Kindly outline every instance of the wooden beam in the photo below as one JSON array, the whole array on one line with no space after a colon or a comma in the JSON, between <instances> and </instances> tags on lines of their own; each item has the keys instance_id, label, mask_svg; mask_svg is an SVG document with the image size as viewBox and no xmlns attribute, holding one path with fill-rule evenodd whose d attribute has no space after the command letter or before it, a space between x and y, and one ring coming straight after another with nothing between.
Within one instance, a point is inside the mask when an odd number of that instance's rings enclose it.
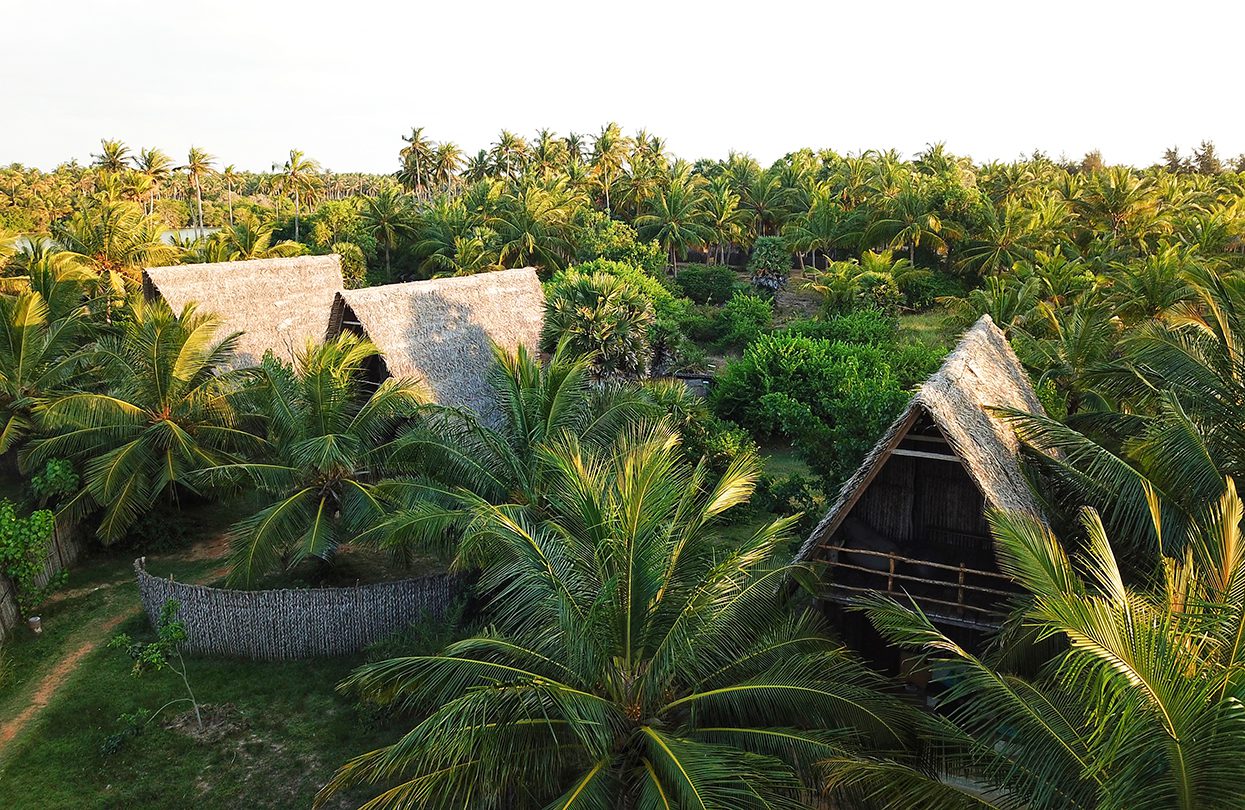
<instances>
[{"instance_id":1,"label":"wooden beam","mask_svg":"<svg viewBox=\"0 0 1245 810\"><path fill-rule=\"evenodd\" d=\"M919 441L942 444L948 444L947 440L942 435L936 436L909 433L909 434L905 436L905 440Z\"/></svg>"},{"instance_id":2,"label":"wooden beam","mask_svg":"<svg viewBox=\"0 0 1245 810\"><path fill-rule=\"evenodd\" d=\"M958 456L951 454L905 449L897 447L891 451L892 455L902 456L941 461L961 463L962 461Z\"/></svg>"}]
</instances>

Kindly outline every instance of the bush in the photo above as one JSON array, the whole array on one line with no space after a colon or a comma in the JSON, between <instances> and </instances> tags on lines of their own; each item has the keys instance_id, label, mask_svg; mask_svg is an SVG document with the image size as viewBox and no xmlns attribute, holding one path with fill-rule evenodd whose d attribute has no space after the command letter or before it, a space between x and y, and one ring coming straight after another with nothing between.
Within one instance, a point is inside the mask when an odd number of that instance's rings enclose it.
<instances>
[{"instance_id":1,"label":"bush","mask_svg":"<svg viewBox=\"0 0 1245 810\"><path fill-rule=\"evenodd\" d=\"M692 458L697 459L703 457L715 474L722 474L737 457L744 453L758 453L758 448L748 431L733 422L707 413L704 417L694 420L684 427L683 433L686 450Z\"/></svg>"},{"instance_id":2,"label":"bush","mask_svg":"<svg viewBox=\"0 0 1245 810\"><path fill-rule=\"evenodd\" d=\"M743 346L755 339L761 332L771 327L773 316L773 309L770 301L751 295L736 293L722 309L720 316L722 321L721 342L726 345Z\"/></svg>"},{"instance_id":3,"label":"bush","mask_svg":"<svg viewBox=\"0 0 1245 810\"><path fill-rule=\"evenodd\" d=\"M770 511L783 515L791 515L800 513L801 517L795 525L795 537L793 541L797 546L829 510L830 498L818 478L797 474L790 474L771 478L767 477L760 483L764 498L768 498Z\"/></svg>"},{"instance_id":4,"label":"bush","mask_svg":"<svg viewBox=\"0 0 1245 810\"><path fill-rule=\"evenodd\" d=\"M916 274L900 286L908 306L914 309L921 310L931 307L941 298L961 298L967 293L967 286L963 278L945 273Z\"/></svg>"},{"instance_id":5,"label":"bush","mask_svg":"<svg viewBox=\"0 0 1245 810\"><path fill-rule=\"evenodd\" d=\"M331 252L339 255L344 282L347 289L351 289L366 286L368 272L366 257L363 250L358 245L348 242L336 242L331 247Z\"/></svg>"},{"instance_id":6,"label":"bush","mask_svg":"<svg viewBox=\"0 0 1245 810\"><path fill-rule=\"evenodd\" d=\"M945 355L945 351L941 348L917 342L898 344L889 349L889 363L900 385L905 389L913 389L927 379L939 366Z\"/></svg>"},{"instance_id":7,"label":"bush","mask_svg":"<svg viewBox=\"0 0 1245 810\"><path fill-rule=\"evenodd\" d=\"M756 287L773 293L785 286L790 273L792 257L791 251L782 237L770 236L763 236L756 239L748 264L752 283Z\"/></svg>"},{"instance_id":8,"label":"bush","mask_svg":"<svg viewBox=\"0 0 1245 810\"><path fill-rule=\"evenodd\" d=\"M542 342L543 351L553 351L560 342L566 341L573 352L590 357L594 373L599 378L615 377L638 378L648 374L652 352L649 330L654 321L653 302L639 287L618 276L603 272L586 275L573 269L560 274L546 286L547 307Z\"/></svg>"},{"instance_id":9,"label":"bush","mask_svg":"<svg viewBox=\"0 0 1245 810\"><path fill-rule=\"evenodd\" d=\"M737 276L733 271L723 266L686 266L678 275L675 282L685 296L695 303L702 304L713 302L719 304L730 300L736 288Z\"/></svg>"},{"instance_id":10,"label":"bush","mask_svg":"<svg viewBox=\"0 0 1245 810\"><path fill-rule=\"evenodd\" d=\"M636 230L626 223L612 219L602 212L586 211L578 223L579 231L579 248L576 253L577 260L582 263L600 259L631 265L654 277L663 273L666 263L665 251L655 242L640 240Z\"/></svg>"},{"instance_id":11,"label":"bush","mask_svg":"<svg viewBox=\"0 0 1245 810\"><path fill-rule=\"evenodd\" d=\"M813 470L836 483L857 466L863 455L907 401L907 395L889 362L888 352L883 348L779 333L761 336L746 348L743 357L728 364L710 398L718 416L735 420L759 438L781 437L791 441Z\"/></svg>"},{"instance_id":12,"label":"bush","mask_svg":"<svg viewBox=\"0 0 1245 810\"><path fill-rule=\"evenodd\" d=\"M0 504L0 573L10 578L16 587L18 605L23 615L28 615L44 601L49 593L63 582L65 571L40 587L36 582L44 571L47 554L55 527L55 519L51 510L41 509L23 517L19 516L13 503L4 499Z\"/></svg>"},{"instance_id":13,"label":"bush","mask_svg":"<svg viewBox=\"0 0 1245 810\"><path fill-rule=\"evenodd\" d=\"M867 345L886 346L893 344L898 336L899 320L892 314L888 314L875 309L860 309L845 314L833 316L822 320L800 320L789 325L786 331L791 334L822 339Z\"/></svg>"}]
</instances>

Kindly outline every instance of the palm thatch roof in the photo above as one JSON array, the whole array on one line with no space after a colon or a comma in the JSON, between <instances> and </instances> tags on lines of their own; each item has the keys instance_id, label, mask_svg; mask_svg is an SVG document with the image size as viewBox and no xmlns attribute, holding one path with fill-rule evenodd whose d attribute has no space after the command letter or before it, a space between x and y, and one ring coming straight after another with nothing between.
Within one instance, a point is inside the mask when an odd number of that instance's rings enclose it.
<instances>
[{"instance_id":1,"label":"palm thatch roof","mask_svg":"<svg viewBox=\"0 0 1245 810\"><path fill-rule=\"evenodd\" d=\"M334 335L347 328L359 331L377 344L389 375L419 379L439 405L468 408L488 423L500 418L488 376L494 362L493 345L513 352L521 345L538 352L545 306L541 283L532 267L483 273L470 276L447 278L340 291L334 303L329 332Z\"/></svg>"},{"instance_id":2,"label":"palm thatch roof","mask_svg":"<svg viewBox=\"0 0 1245 810\"><path fill-rule=\"evenodd\" d=\"M988 315L983 315L963 336L938 370L919 388L903 411L840 490L838 498L801 547L796 559L803 562L814 557L818 548L828 542L920 416L927 415L945 438L948 445L982 495L986 507L1027 512L1042 517L1022 469L1019 443L1012 428L991 411L996 408L1010 408L1037 414L1044 413L1029 378L1006 339Z\"/></svg>"},{"instance_id":3,"label":"palm thatch roof","mask_svg":"<svg viewBox=\"0 0 1245 810\"><path fill-rule=\"evenodd\" d=\"M200 311L215 313L223 321L223 334L241 332L233 367L256 366L267 350L290 362L309 340L323 341L335 295L344 286L339 256L328 255L266 259L146 268L143 273L144 292L149 298L162 297L176 312L196 301Z\"/></svg>"}]
</instances>

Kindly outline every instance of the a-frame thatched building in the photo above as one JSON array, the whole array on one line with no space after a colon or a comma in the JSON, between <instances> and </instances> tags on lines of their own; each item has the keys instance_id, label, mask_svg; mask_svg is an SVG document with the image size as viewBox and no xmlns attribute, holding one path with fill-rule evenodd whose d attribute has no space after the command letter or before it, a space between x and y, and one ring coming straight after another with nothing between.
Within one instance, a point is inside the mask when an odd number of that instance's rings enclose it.
<instances>
[{"instance_id":1,"label":"a-frame thatched building","mask_svg":"<svg viewBox=\"0 0 1245 810\"><path fill-rule=\"evenodd\" d=\"M1043 412L1029 379L1004 336L988 316L983 316L963 337L942 365L922 386L844 486L834 504L803 545L796 560L828 562L824 597L832 603L847 603L864 592L879 591L912 596L935 621L970 628L990 627L998 622L1001 604L1012 589L1009 580L998 572L984 514L987 507L1041 514L1023 473L1018 442L1013 430L991 410L999 407L1039 413Z\"/></svg>"},{"instance_id":2,"label":"a-frame thatched building","mask_svg":"<svg viewBox=\"0 0 1245 810\"><path fill-rule=\"evenodd\" d=\"M163 298L174 311L180 312L188 303L197 302L199 311L215 313L223 322L223 334L242 332L232 366L255 366L270 349L280 359L291 361L310 341L324 340L330 311L336 294L344 284L338 255L328 255L253 260L146 268L143 273L143 287L147 298Z\"/></svg>"},{"instance_id":3,"label":"a-frame thatched building","mask_svg":"<svg viewBox=\"0 0 1245 810\"><path fill-rule=\"evenodd\" d=\"M342 291L334 301L329 327L330 337L347 330L370 338L380 350L382 361L373 372L376 383L390 375L420 380L437 404L470 409L488 423L499 419L488 378L494 363L493 345L512 352L522 345L534 353L538 351L544 313L544 298L540 281L532 267Z\"/></svg>"}]
</instances>

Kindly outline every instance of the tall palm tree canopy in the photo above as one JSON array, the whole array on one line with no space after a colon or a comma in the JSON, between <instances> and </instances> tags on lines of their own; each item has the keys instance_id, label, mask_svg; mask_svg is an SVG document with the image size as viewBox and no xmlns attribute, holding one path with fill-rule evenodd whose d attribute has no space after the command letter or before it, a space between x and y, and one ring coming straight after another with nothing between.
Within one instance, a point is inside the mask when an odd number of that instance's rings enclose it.
<instances>
[{"instance_id":1,"label":"tall palm tree canopy","mask_svg":"<svg viewBox=\"0 0 1245 810\"><path fill-rule=\"evenodd\" d=\"M379 353L370 342L344 334L330 343L308 345L299 355L293 368L267 354L259 368L262 409L267 418L267 436L248 459L231 459L201 471L203 481L245 481L273 499L270 504L236 524L231 533L233 549L231 578L243 582L311 557L330 559L339 544L372 527L397 505L386 501L385 489L400 491L403 487L387 478L400 475L400 466L391 461L393 446L405 423L425 400L415 381L390 378L368 395L363 394L363 366Z\"/></svg>"},{"instance_id":2,"label":"tall palm tree canopy","mask_svg":"<svg viewBox=\"0 0 1245 810\"><path fill-rule=\"evenodd\" d=\"M464 554L491 559L480 577L489 629L436 655L393 659L361 667L347 684L380 701L430 708L396 744L360 756L343 766L320 799L358 782L392 784L368 807L579 808L660 807L735 808L794 807L811 797L815 761L865 738L892 739L902 710L875 690L876 680L827 635L813 614L788 615L779 604L776 586L787 571L774 561L786 542L787 520L769 524L738 545L722 544L717 517L749 499L759 471L755 457L744 458L719 478L682 460L675 435L663 427L631 434L604 452L589 451L569 435L540 451L549 471L548 503L541 511L519 503L496 505L477 499L463 544Z\"/></svg>"},{"instance_id":3,"label":"tall palm tree canopy","mask_svg":"<svg viewBox=\"0 0 1245 810\"><path fill-rule=\"evenodd\" d=\"M44 436L30 443L26 453L28 461L40 465L53 458L70 458L83 463L84 487L69 508L76 513L99 507L103 513L97 533L106 544L118 540L141 515L151 510L161 498L175 500L180 492L195 490L191 475L254 448L258 440L249 430L240 402L246 377L238 372L224 372L238 335L221 335L217 319L187 307L179 316L161 301L147 302L136 296L116 333L105 337L88 360L109 383L108 392L79 391L39 405L35 414Z\"/></svg>"}]
</instances>

